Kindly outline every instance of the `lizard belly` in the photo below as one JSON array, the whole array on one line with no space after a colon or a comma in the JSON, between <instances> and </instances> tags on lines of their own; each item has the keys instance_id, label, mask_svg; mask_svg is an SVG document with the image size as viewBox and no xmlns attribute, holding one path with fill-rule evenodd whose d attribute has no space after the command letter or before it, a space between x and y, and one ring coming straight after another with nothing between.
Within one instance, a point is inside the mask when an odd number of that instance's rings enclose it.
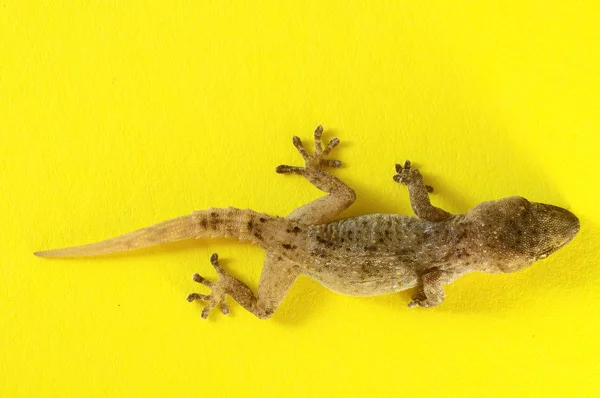
<instances>
[{"instance_id":1,"label":"lizard belly","mask_svg":"<svg viewBox=\"0 0 600 398\"><path fill-rule=\"evenodd\" d=\"M418 275L416 271L408 267L403 267L396 263L392 266L378 262L368 261L361 259L346 259L349 263L343 264L336 262L323 263L316 267L308 267L305 274L316 280L329 289L340 294L355 296L373 296L397 292L411 288L418 284Z\"/></svg>"}]
</instances>

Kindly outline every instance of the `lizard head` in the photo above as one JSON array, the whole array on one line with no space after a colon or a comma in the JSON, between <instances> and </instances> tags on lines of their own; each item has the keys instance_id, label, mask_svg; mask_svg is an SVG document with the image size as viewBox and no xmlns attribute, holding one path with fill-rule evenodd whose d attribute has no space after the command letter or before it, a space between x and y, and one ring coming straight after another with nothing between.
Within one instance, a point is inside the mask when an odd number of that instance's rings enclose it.
<instances>
[{"instance_id":1,"label":"lizard head","mask_svg":"<svg viewBox=\"0 0 600 398\"><path fill-rule=\"evenodd\" d=\"M470 211L465 217L469 224L470 234L475 243L489 254L502 272L514 272L526 267L536 261L545 258L559 249L572 240L576 235L580 228L579 220L574 214L565 209L555 206L541 203L531 202L521 197L511 197L503 199L482 203Z\"/></svg>"}]
</instances>

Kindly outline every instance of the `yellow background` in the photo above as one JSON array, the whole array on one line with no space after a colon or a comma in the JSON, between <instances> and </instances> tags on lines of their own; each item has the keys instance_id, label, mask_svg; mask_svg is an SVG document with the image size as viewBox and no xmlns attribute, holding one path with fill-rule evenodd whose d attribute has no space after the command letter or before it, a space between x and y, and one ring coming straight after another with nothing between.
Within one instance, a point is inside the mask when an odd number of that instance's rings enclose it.
<instances>
[{"instance_id":1,"label":"yellow background","mask_svg":"<svg viewBox=\"0 0 600 398\"><path fill-rule=\"evenodd\" d=\"M525 1L487 2L419 1L385 2L309 1L94 2L54 1L0 1L0 396L179 396L363 396L599 396L600 340L599 205L600 109L600 8L597 1ZM129 254L82 260L46 260L33 257L34 251L99 240L202 208L228 205L282 215L322 194L299 177L275 175L277 164L302 164L290 140L295 133L307 141L318 123L325 125L327 139L337 135L343 143L334 153L346 166L335 174L357 190L358 201L344 216L375 212L411 213L405 188L392 183L393 163L409 158L421 167L427 181L436 187L435 203L453 212L463 212L482 201L516 194L569 208L581 218L582 230L572 244L526 271L509 275L470 274L447 288L448 299L439 309L406 309L410 293L363 299L335 295L308 278L300 278L272 320L260 321L232 302L229 318L215 312L207 322L200 319L201 305L185 302L186 293L200 289L190 278L194 271L214 278L208 255L218 251L226 268L256 288L264 253L258 248L223 240L177 243Z\"/></svg>"}]
</instances>

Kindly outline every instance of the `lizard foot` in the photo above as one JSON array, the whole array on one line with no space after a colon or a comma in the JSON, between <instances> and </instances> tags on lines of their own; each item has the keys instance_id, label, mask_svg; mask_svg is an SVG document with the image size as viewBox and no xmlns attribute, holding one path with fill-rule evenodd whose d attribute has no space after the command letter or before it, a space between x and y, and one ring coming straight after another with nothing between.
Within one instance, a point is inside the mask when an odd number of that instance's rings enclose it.
<instances>
[{"instance_id":1,"label":"lizard foot","mask_svg":"<svg viewBox=\"0 0 600 398\"><path fill-rule=\"evenodd\" d=\"M437 302L433 300L428 299L426 295L421 291L413 296L411 301L408 305L409 308L419 307L426 308L434 307L440 304L441 302Z\"/></svg>"},{"instance_id":2,"label":"lizard foot","mask_svg":"<svg viewBox=\"0 0 600 398\"><path fill-rule=\"evenodd\" d=\"M213 281L208 280L196 273L193 276L193 281L200 283L211 288L212 290L211 294L207 295L196 293L190 293L187 297L187 302L192 302L196 300L207 301L209 304L205 306L201 313L201 318L206 319L211 311L218 303L224 316L229 314L229 308L225 301L226 294L228 294L229 279L231 278L218 263L218 257L217 253L213 253L210 258L210 260L219 277L219 280Z\"/></svg>"},{"instance_id":3,"label":"lizard foot","mask_svg":"<svg viewBox=\"0 0 600 398\"><path fill-rule=\"evenodd\" d=\"M395 169L397 174L393 176L393 180L398 183L408 186L423 178L417 168L412 168L410 160L406 160L403 165L397 164L395 165ZM425 185L427 192L431 193L435 189L431 186Z\"/></svg>"},{"instance_id":4,"label":"lizard foot","mask_svg":"<svg viewBox=\"0 0 600 398\"><path fill-rule=\"evenodd\" d=\"M340 160L330 160L325 158L340 142L339 138L334 138L323 148L321 139L323 131L323 127L319 125L316 129L314 133L315 150L312 155L307 152L298 136L293 136L293 143L305 161L305 167L300 167L284 165L277 166L276 172L282 174L297 174L302 175L308 172L321 169L324 167L341 167L342 163Z\"/></svg>"}]
</instances>

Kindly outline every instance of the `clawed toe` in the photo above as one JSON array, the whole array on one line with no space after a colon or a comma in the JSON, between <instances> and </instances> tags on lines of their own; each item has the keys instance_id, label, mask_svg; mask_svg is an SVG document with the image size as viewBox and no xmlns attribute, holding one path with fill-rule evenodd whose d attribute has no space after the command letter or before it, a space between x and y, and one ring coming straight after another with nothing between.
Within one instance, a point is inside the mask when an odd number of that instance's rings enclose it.
<instances>
[{"instance_id":1,"label":"clawed toe","mask_svg":"<svg viewBox=\"0 0 600 398\"><path fill-rule=\"evenodd\" d=\"M305 168L301 167L285 165L280 165L276 167L276 173L281 174L297 174L302 175L305 170Z\"/></svg>"},{"instance_id":2,"label":"clawed toe","mask_svg":"<svg viewBox=\"0 0 600 398\"><path fill-rule=\"evenodd\" d=\"M330 153L332 149L334 149L338 144L339 146L340 140L337 138L333 138L328 144L324 150L323 151L323 155L326 156ZM319 140L319 144L320 146L320 142Z\"/></svg>"},{"instance_id":3,"label":"clawed toe","mask_svg":"<svg viewBox=\"0 0 600 398\"><path fill-rule=\"evenodd\" d=\"M228 315L230 312L230 310L228 306L224 300L220 302L221 312L222 310L223 315Z\"/></svg>"},{"instance_id":4,"label":"clawed toe","mask_svg":"<svg viewBox=\"0 0 600 398\"><path fill-rule=\"evenodd\" d=\"M300 138L296 136L293 136L293 144L304 159L307 160L310 156L304 147Z\"/></svg>"},{"instance_id":5,"label":"clawed toe","mask_svg":"<svg viewBox=\"0 0 600 398\"><path fill-rule=\"evenodd\" d=\"M342 162L339 160L322 160L321 163L322 166L327 167L338 168L342 166Z\"/></svg>"},{"instance_id":6,"label":"clawed toe","mask_svg":"<svg viewBox=\"0 0 600 398\"><path fill-rule=\"evenodd\" d=\"M213 286L212 285L212 281L206 279L197 273L195 273L192 278L193 281L203 284L209 287Z\"/></svg>"},{"instance_id":7,"label":"clawed toe","mask_svg":"<svg viewBox=\"0 0 600 398\"><path fill-rule=\"evenodd\" d=\"M397 164L395 165L395 169L398 174L400 174L405 170L407 170L411 168L411 163L409 160L405 160L404 164L403 165Z\"/></svg>"},{"instance_id":8,"label":"clawed toe","mask_svg":"<svg viewBox=\"0 0 600 398\"><path fill-rule=\"evenodd\" d=\"M211 298L207 295L205 295L197 293L189 293L186 299L188 302L192 302L198 300L207 301Z\"/></svg>"}]
</instances>

